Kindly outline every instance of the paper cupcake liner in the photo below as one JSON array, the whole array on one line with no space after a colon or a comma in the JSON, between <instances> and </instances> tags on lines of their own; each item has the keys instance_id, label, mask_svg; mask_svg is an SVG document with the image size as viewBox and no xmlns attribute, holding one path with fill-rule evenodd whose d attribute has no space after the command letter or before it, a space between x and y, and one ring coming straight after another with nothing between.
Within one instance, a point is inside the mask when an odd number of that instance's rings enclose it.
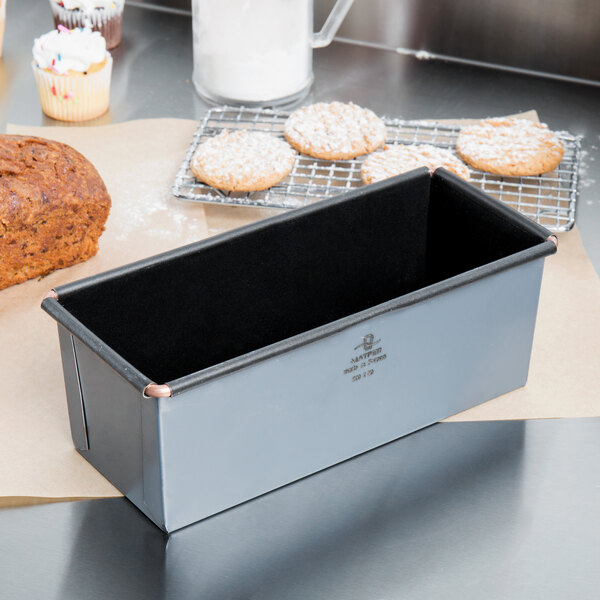
<instances>
[{"instance_id":1,"label":"paper cupcake liner","mask_svg":"<svg viewBox=\"0 0 600 600\"><path fill-rule=\"evenodd\" d=\"M70 29L80 27L84 27L88 20L93 31L99 31L106 41L107 49L111 49L117 46L121 42L123 5L114 8L96 9L88 13L82 10L70 10L60 6L56 2L50 1L51 8L53 13L55 28L60 24Z\"/></svg>"},{"instance_id":2,"label":"paper cupcake liner","mask_svg":"<svg viewBox=\"0 0 600 600\"><path fill-rule=\"evenodd\" d=\"M40 97L43 112L50 117L64 121L83 121L96 118L107 112L109 105L110 87L112 64L112 57L107 53L106 64L101 70L87 75L63 75L51 73L32 64Z\"/></svg>"}]
</instances>

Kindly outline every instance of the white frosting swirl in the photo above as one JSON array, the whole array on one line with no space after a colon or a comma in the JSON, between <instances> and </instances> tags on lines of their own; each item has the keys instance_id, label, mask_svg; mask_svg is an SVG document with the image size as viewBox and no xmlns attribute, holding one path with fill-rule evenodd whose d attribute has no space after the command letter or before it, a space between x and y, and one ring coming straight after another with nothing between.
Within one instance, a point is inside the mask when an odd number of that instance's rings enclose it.
<instances>
[{"instance_id":1,"label":"white frosting swirl","mask_svg":"<svg viewBox=\"0 0 600 600\"><path fill-rule=\"evenodd\" d=\"M109 9L110 8L119 8L124 4L124 0L52 0L57 4L61 4L65 9L70 10L78 9L84 12L90 12L97 8Z\"/></svg>"},{"instance_id":2,"label":"white frosting swirl","mask_svg":"<svg viewBox=\"0 0 600 600\"><path fill-rule=\"evenodd\" d=\"M107 53L105 40L99 32L93 32L88 28L78 28L71 30L54 30L34 40L33 56L36 63L39 68L52 70L56 74L64 74L70 71L86 72L92 63L100 63L105 60Z\"/></svg>"}]
</instances>

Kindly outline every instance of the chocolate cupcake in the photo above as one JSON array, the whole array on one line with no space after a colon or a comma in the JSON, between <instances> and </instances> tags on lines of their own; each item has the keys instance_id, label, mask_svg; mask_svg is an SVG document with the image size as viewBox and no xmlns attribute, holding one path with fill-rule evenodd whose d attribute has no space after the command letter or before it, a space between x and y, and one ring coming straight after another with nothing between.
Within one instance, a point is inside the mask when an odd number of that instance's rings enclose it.
<instances>
[{"instance_id":1,"label":"chocolate cupcake","mask_svg":"<svg viewBox=\"0 0 600 600\"><path fill-rule=\"evenodd\" d=\"M69 29L84 27L88 22L93 31L99 31L106 40L107 50L115 47L121 42L122 18L124 7L124 0L50 0L50 4L53 14L55 26L62 25Z\"/></svg>"}]
</instances>

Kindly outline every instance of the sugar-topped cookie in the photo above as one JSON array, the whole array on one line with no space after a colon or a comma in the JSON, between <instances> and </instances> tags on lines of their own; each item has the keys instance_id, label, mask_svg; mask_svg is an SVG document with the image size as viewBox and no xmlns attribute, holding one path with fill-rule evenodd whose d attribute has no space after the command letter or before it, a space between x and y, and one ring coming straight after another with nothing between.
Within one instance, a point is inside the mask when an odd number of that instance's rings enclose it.
<instances>
[{"instance_id":1,"label":"sugar-topped cookie","mask_svg":"<svg viewBox=\"0 0 600 600\"><path fill-rule=\"evenodd\" d=\"M426 167L433 173L438 167L443 167L468 181L470 177L468 167L448 150L430 145L424 144L422 145L395 145L387 147L381 152L374 153L364 160L361 170L361 179L366 184L376 182L421 167Z\"/></svg>"},{"instance_id":2,"label":"sugar-topped cookie","mask_svg":"<svg viewBox=\"0 0 600 600\"><path fill-rule=\"evenodd\" d=\"M318 103L298 109L290 115L285 124L284 133L287 140L296 150L313 157L331 160L342 160L351 159L374 151L385 143L386 127L382 120L370 110L351 103L331 102L333 103Z\"/></svg>"},{"instance_id":3,"label":"sugar-topped cookie","mask_svg":"<svg viewBox=\"0 0 600 600\"><path fill-rule=\"evenodd\" d=\"M291 172L297 154L285 141L263 132L252 132L245 130L225 131L199 145L191 160L190 169L197 179L215 188L230 191L258 191L266 189L278 183Z\"/></svg>"},{"instance_id":4,"label":"sugar-topped cookie","mask_svg":"<svg viewBox=\"0 0 600 600\"><path fill-rule=\"evenodd\" d=\"M504 176L534 176L554 170L561 162L564 152L563 145L553 132L549 130L546 124L515 118L491 118L462 128L459 134L456 146L458 154L463 160L476 169Z\"/></svg>"}]
</instances>

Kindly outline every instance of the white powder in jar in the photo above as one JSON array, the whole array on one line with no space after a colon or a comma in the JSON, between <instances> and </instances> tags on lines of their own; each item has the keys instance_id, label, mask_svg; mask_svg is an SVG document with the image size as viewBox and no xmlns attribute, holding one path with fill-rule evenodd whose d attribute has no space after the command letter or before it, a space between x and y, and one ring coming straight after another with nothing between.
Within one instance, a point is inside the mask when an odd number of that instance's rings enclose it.
<instances>
[{"instance_id":1,"label":"white powder in jar","mask_svg":"<svg viewBox=\"0 0 600 600\"><path fill-rule=\"evenodd\" d=\"M299 92L309 85L312 75L312 0L192 0L194 43L194 83L198 91L220 101L265 102L287 97Z\"/></svg>"}]
</instances>

